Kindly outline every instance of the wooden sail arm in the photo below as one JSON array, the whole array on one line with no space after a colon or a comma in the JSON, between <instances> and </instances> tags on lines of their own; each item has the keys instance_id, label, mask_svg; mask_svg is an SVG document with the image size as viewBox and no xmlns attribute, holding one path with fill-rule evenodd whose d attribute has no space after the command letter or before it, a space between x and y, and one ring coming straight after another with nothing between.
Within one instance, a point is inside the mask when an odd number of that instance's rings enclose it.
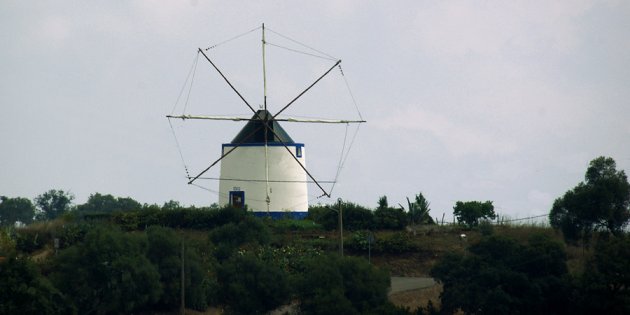
<instances>
[{"instance_id":1,"label":"wooden sail arm","mask_svg":"<svg viewBox=\"0 0 630 315\"><path fill-rule=\"evenodd\" d=\"M218 163L224 158L231 153L237 148L241 146L243 144L248 140L261 129L265 127L265 125L261 125L246 136L242 141L238 143L228 151L224 153L208 167L202 171L197 175L193 177L188 176L189 180L188 184L192 184L194 181L198 179L209 170Z\"/></svg>"},{"instance_id":2,"label":"wooden sail arm","mask_svg":"<svg viewBox=\"0 0 630 315\"><path fill-rule=\"evenodd\" d=\"M186 120L188 119L205 120L212 120L235 121L245 121L260 120L257 118L236 117L228 116L211 116L189 115L169 115L165 116L170 119L170 118ZM285 118L277 118L272 120L286 122L313 123L341 124L360 123L365 123L365 120L348 120L340 119L342 120L328 119L314 119L294 118L289 117Z\"/></svg>"},{"instance_id":3,"label":"wooden sail arm","mask_svg":"<svg viewBox=\"0 0 630 315\"><path fill-rule=\"evenodd\" d=\"M310 85L286 105L276 113L273 117L274 119L284 111L303 95L315 85L323 78L327 75L336 67L341 63L341 60L339 60L323 74L318 78Z\"/></svg>"}]
</instances>

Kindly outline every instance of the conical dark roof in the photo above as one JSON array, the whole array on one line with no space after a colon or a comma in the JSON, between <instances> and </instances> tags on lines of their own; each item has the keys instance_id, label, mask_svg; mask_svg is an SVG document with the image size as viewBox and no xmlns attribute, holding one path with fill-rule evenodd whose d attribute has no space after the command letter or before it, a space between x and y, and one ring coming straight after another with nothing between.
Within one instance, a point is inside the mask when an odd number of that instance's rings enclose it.
<instances>
[{"instance_id":1,"label":"conical dark roof","mask_svg":"<svg viewBox=\"0 0 630 315\"><path fill-rule=\"evenodd\" d=\"M251 119L241 130L231 142L231 144L254 143L265 143L265 133L267 133L267 142L272 144L276 143L279 144L283 142L286 144L292 144L295 142L280 125L277 121L273 120L273 116L268 110L258 110L256 114ZM268 119L268 123L273 132L264 126L264 121Z\"/></svg>"}]
</instances>

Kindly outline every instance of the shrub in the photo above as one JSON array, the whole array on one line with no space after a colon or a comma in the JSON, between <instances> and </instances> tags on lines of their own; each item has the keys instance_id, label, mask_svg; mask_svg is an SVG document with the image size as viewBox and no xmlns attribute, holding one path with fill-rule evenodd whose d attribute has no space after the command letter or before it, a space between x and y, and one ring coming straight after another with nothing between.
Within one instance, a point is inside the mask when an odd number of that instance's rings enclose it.
<instances>
[{"instance_id":1,"label":"shrub","mask_svg":"<svg viewBox=\"0 0 630 315\"><path fill-rule=\"evenodd\" d=\"M346 230L354 230L369 229L374 226L374 216L371 210L356 204L349 202L342 202L343 228ZM310 207L307 218L321 224L326 230L333 230L338 228L338 214L337 210L339 206L338 204L331 204L333 205L323 206L319 205Z\"/></svg>"},{"instance_id":2,"label":"shrub","mask_svg":"<svg viewBox=\"0 0 630 315\"><path fill-rule=\"evenodd\" d=\"M413 241L407 232L398 232L382 239L376 240L376 250L385 253L395 254L399 254L416 251L417 247L413 242Z\"/></svg>"},{"instance_id":3,"label":"shrub","mask_svg":"<svg viewBox=\"0 0 630 315\"><path fill-rule=\"evenodd\" d=\"M155 267L145 256L147 245L145 235L130 235L114 230L98 227L86 234L85 240L60 252L53 262L51 280L64 294L72 299L80 314L87 314L97 311L103 313L131 313L151 305L157 301L161 294L160 275Z\"/></svg>"},{"instance_id":4,"label":"shrub","mask_svg":"<svg viewBox=\"0 0 630 315\"><path fill-rule=\"evenodd\" d=\"M370 313L389 303L387 299L387 291L390 284L389 276L386 272L379 269L361 259L352 257L339 257L335 255L328 255L313 258L305 264L305 271L297 282L298 296L301 302L300 309L306 314L361 314Z\"/></svg>"},{"instance_id":5,"label":"shrub","mask_svg":"<svg viewBox=\"0 0 630 315\"><path fill-rule=\"evenodd\" d=\"M379 208L374 211L374 225L376 229L383 229L398 230L402 229L407 225L408 221L408 217L404 210L400 208Z\"/></svg>"},{"instance_id":6,"label":"shrub","mask_svg":"<svg viewBox=\"0 0 630 315\"><path fill-rule=\"evenodd\" d=\"M34 314L75 314L76 310L67 305L67 300L46 278L42 277L37 268L28 258L18 258L13 256L6 259L0 263L0 314L21 314L25 315Z\"/></svg>"},{"instance_id":7,"label":"shrub","mask_svg":"<svg viewBox=\"0 0 630 315\"><path fill-rule=\"evenodd\" d=\"M283 270L277 267L266 263L258 259L253 254L245 254L243 255L235 255L220 266L217 272L217 279L220 286L219 297L220 301L230 310L236 313L243 314L262 314L279 306L288 301L290 291L288 276Z\"/></svg>"}]
</instances>

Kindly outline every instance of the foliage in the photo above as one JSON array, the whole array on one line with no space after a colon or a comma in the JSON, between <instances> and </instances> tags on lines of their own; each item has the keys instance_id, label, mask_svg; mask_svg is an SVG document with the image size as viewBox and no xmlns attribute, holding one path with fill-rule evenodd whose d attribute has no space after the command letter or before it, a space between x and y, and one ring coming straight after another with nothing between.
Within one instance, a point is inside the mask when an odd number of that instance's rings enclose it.
<instances>
[{"instance_id":1,"label":"foliage","mask_svg":"<svg viewBox=\"0 0 630 315\"><path fill-rule=\"evenodd\" d=\"M11 255L15 253L16 249L16 243L14 239L10 236L9 229L5 228L1 228L3 229L0 229L0 257L6 257Z\"/></svg>"},{"instance_id":2,"label":"foliage","mask_svg":"<svg viewBox=\"0 0 630 315\"><path fill-rule=\"evenodd\" d=\"M375 238L375 242L371 246L372 253L402 254L417 251L418 247L414 243L410 235L405 232L397 232L379 238ZM347 248L351 250L364 252L368 250L368 242L367 238L370 232L368 231L356 231L352 236L347 244Z\"/></svg>"},{"instance_id":3,"label":"foliage","mask_svg":"<svg viewBox=\"0 0 630 315\"><path fill-rule=\"evenodd\" d=\"M95 228L94 224L89 223L85 222L75 222L71 223L64 224L62 228L58 232L57 230L56 236L59 240L59 245L61 249L69 247L80 242L84 240L87 233L91 230Z\"/></svg>"},{"instance_id":4,"label":"foliage","mask_svg":"<svg viewBox=\"0 0 630 315\"><path fill-rule=\"evenodd\" d=\"M74 197L73 195L67 192L60 190L51 189L35 198L35 204L37 208L38 212L37 217L42 220L52 220L58 217L67 212L71 210L71 204Z\"/></svg>"},{"instance_id":5,"label":"foliage","mask_svg":"<svg viewBox=\"0 0 630 315\"><path fill-rule=\"evenodd\" d=\"M384 238L380 238L376 240L376 250L384 253L395 254L399 254L416 251L417 247L413 242L409 234L404 232L398 232Z\"/></svg>"},{"instance_id":6,"label":"foliage","mask_svg":"<svg viewBox=\"0 0 630 315\"><path fill-rule=\"evenodd\" d=\"M542 235L533 235L526 246L509 239L492 236L470 247L470 255L450 254L444 257L431 271L431 275L444 285L441 296L442 312L452 313L459 309L465 313L498 314L559 314L568 312L567 305L570 295L570 285L568 278L566 263L566 255L561 244L557 243Z\"/></svg>"},{"instance_id":7,"label":"foliage","mask_svg":"<svg viewBox=\"0 0 630 315\"><path fill-rule=\"evenodd\" d=\"M574 242L581 239L587 242L594 230L606 230L618 236L630 220L630 185L623 170L617 172L615 160L608 157L599 157L591 161L585 175L585 181L580 183L573 189L568 191L561 197L555 200L549 215L550 224L556 229L561 230L566 240L570 242Z\"/></svg>"},{"instance_id":8,"label":"foliage","mask_svg":"<svg viewBox=\"0 0 630 315\"><path fill-rule=\"evenodd\" d=\"M146 237L131 235L101 227L98 227L86 234L85 241L61 251L54 263L50 277L55 285L67 296L71 297L80 314L87 314L96 312L106 314L130 313L137 310L142 309L156 302L162 293L160 282L160 275L155 267L145 256L147 248Z\"/></svg>"},{"instance_id":9,"label":"foliage","mask_svg":"<svg viewBox=\"0 0 630 315\"><path fill-rule=\"evenodd\" d=\"M429 214L430 210L430 204L421 192L415 196L415 200L413 203L407 198L410 221L413 223L425 224L424 223L432 224L433 220Z\"/></svg>"},{"instance_id":10,"label":"foliage","mask_svg":"<svg viewBox=\"0 0 630 315\"><path fill-rule=\"evenodd\" d=\"M322 251L316 248L301 246L285 246L277 248L269 246L265 246L259 248L256 254L258 258L266 262L277 266L291 274L294 274L300 272L304 272L304 266L305 262L312 258L322 255Z\"/></svg>"},{"instance_id":11,"label":"foliage","mask_svg":"<svg viewBox=\"0 0 630 315\"><path fill-rule=\"evenodd\" d=\"M389 287L389 276L386 272L379 269L361 259L352 257L339 257L335 255L324 255L313 258L305 264L305 271L297 283L298 295L301 302L300 309L306 314L368 314L389 303L387 299L387 291Z\"/></svg>"},{"instance_id":12,"label":"foliage","mask_svg":"<svg viewBox=\"0 0 630 315\"><path fill-rule=\"evenodd\" d=\"M0 314L60 314L60 315L77 313L72 307L67 305L66 299L46 278L42 277L36 266L27 258L11 256L0 262Z\"/></svg>"},{"instance_id":13,"label":"foliage","mask_svg":"<svg viewBox=\"0 0 630 315\"><path fill-rule=\"evenodd\" d=\"M83 212L102 212L109 213L113 212L128 211L139 210L143 207L140 203L129 197L115 197L110 194L104 195L98 193L90 195L86 203L77 206L77 210Z\"/></svg>"},{"instance_id":14,"label":"foliage","mask_svg":"<svg viewBox=\"0 0 630 315\"><path fill-rule=\"evenodd\" d=\"M391 208L387 207L385 208L379 208L374 211L374 226L380 229L384 229L399 230L403 229L408 223L408 219L403 209L397 208Z\"/></svg>"},{"instance_id":15,"label":"foliage","mask_svg":"<svg viewBox=\"0 0 630 315\"><path fill-rule=\"evenodd\" d=\"M217 279L221 287L219 294L219 299L231 311L238 314L262 314L279 306L288 301L290 292L288 275L281 269L276 266L265 263L252 254L236 254L222 264L217 271Z\"/></svg>"},{"instance_id":16,"label":"foliage","mask_svg":"<svg viewBox=\"0 0 630 315\"><path fill-rule=\"evenodd\" d=\"M323 227L319 224L307 219L285 219L274 220L276 219L266 220L265 223L276 233L281 233L301 231L312 231L321 230Z\"/></svg>"},{"instance_id":17,"label":"foliage","mask_svg":"<svg viewBox=\"0 0 630 315\"><path fill-rule=\"evenodd\" d=\"M457 201L453 213L456 218L458 222L466 224L470 228L479 224L480 219L495 219L496 215L494 211L494 207L491 201L482 202L478 201L471 201L465 202Z\"/></svg>"},{"instance_id":18,"label":"foliage","mask_svg":"<svg viewBox=\"0 0 630 315\"><path fill-rule=\"evenodd\" d=\"M116 224L127 230L134 230L143 229L149 226L156 225L174 228L203 229L211 229L229 223L241 222L245 217L252 216L246 209L241 209L229 207L225 207L218 209L189 207L191 208L166 209L144 208L143 210L122 212L116 212L111 215L111 220Z\"/></svg>"},{"instance_id":19,"label":"foliage","mask_svg":"<svg viewBox=\"0 0 630 315\"><path fill-rule=\"evenodd\" d=\"M163 293L158 302L159 306L168 309L173 309L180 305L181 279L181 238L172 230L168 228L153 226L147 229L146 233L148 241L148 247L146 255L150 262L155 265L160 275L160 280L163 289ZM191 249L185 249L185 262L184 267L185 281L186 303L187 307L202 311L206 309L209 301L210 289L208 285L210 280L204 272L199 259Z\"/></svg>"},{"instance_id":20,"label":"foliage","mask_svg":"<svg viewBox=\"0 0 630 315\"><path fill-rule=\"evenodd\" d=\"M32 222L35 214L35 209L33 205L29 199L20 197L12 198L0 196L0 226L13 226L17 222L21 222L27 224Z\"/></svg>"},{"instance_id":21,"label":"foliage","mask_svg":"<svg viewBox=\"0 0 630 315\"><path fill-rule=\"evenodd\" d=\"M232 253L242 245L250 243L251 244L264 245L270 242L271 235L269 229L261 220L252 216L248 216L238 223L228 223L212 230L209 235L210 240L217 246L215 254L218 259L225 259L232 255Z\"/></svg>"},{"instance_id":22,"label":"foliage","mask_svg":"<svg viewBox=\"0 0 630 315\"><path fill-rule=\"evenodd\" d=\"M402 229L407 224L407 220L402 210L391 208L378 208L374 211L354 203L350 202L341 202L344 230L385 229ZM328 230L338 229L338 210L339 204L333 204L329 205L321 205L309 207L309 213L307 218L321 225Z\"/></svg>"},{"instance_id":23,"label":"foliage","mask_svg":"<svg viewBox=\"0 0 630 315\"><path fill-rule=\"evenodd\" d=\"M595 246L595 254L588 264L587 269L579 280L580 290L579 298L580 306L584 313L597 314L630 314L630 237L626 235L623 236L605 238L601 238Z\"/></svg>"},{"instance_id":24,"label":"foliage","mask_svg":"<svg viewBox=\"0 0 630 315\"><path fill-rule=\"evenodd\" d=\"M486 220L481 220L478 225L478 229L482 236L489 236L493 234L494 234L494 227L490 221Z\"/></svg>"},{"instance_id":25,"label":"foliage","mask_svg":"<svg viewBox=\"0 0 630 315\"><path fill-rule=\"evenodd\" d=\"M46 243L51 241L50 234L40 232L38 228L24 227L15 230L15 235L16 249L23 252L31 253L39 249L43 248Z\"/></svg>"},{"instance_id":26,"label":"foliage","mask_svg":"<svg viewBox=\"0 0 630 315\"><path fill-rule=\"evenodd\" d=\"M384 195L380 197L379 196L378 205L377 209L382 209L387 208L389 207L388 202L387 196L385 195Z\"/></svg>"}]
</instances>

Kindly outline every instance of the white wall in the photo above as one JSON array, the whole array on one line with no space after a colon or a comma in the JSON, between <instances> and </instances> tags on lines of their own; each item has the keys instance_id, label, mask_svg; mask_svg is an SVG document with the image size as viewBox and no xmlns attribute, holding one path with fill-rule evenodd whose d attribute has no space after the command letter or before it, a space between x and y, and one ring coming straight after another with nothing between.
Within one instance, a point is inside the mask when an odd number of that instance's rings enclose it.
<instances>
[{"instance_id":1,"label":"white wall","mask_svg":"<svg viewBox=\"0 0 630 315\"><path fill-rule=\"evenodd\" d=\"M242 146L237 148L231 153L221 160L221 175L219 201L220 205L228 204L229 192L235 190L245 191L245 202L249 209L255 211L267 211L266 194L265 145L259 146ZM267 146L267 156L269 175L269 183L270 211L308 211L307 177L304 171L287 150L284 146ZM298 159L305 167L305 150L302 146L302 156ZM287 146L295 156L297 146ZM225 145L223 149L225 153L234 147ZM295 181L293 182L278 182L280 181Z\"/></svg>"}]
</instances>

